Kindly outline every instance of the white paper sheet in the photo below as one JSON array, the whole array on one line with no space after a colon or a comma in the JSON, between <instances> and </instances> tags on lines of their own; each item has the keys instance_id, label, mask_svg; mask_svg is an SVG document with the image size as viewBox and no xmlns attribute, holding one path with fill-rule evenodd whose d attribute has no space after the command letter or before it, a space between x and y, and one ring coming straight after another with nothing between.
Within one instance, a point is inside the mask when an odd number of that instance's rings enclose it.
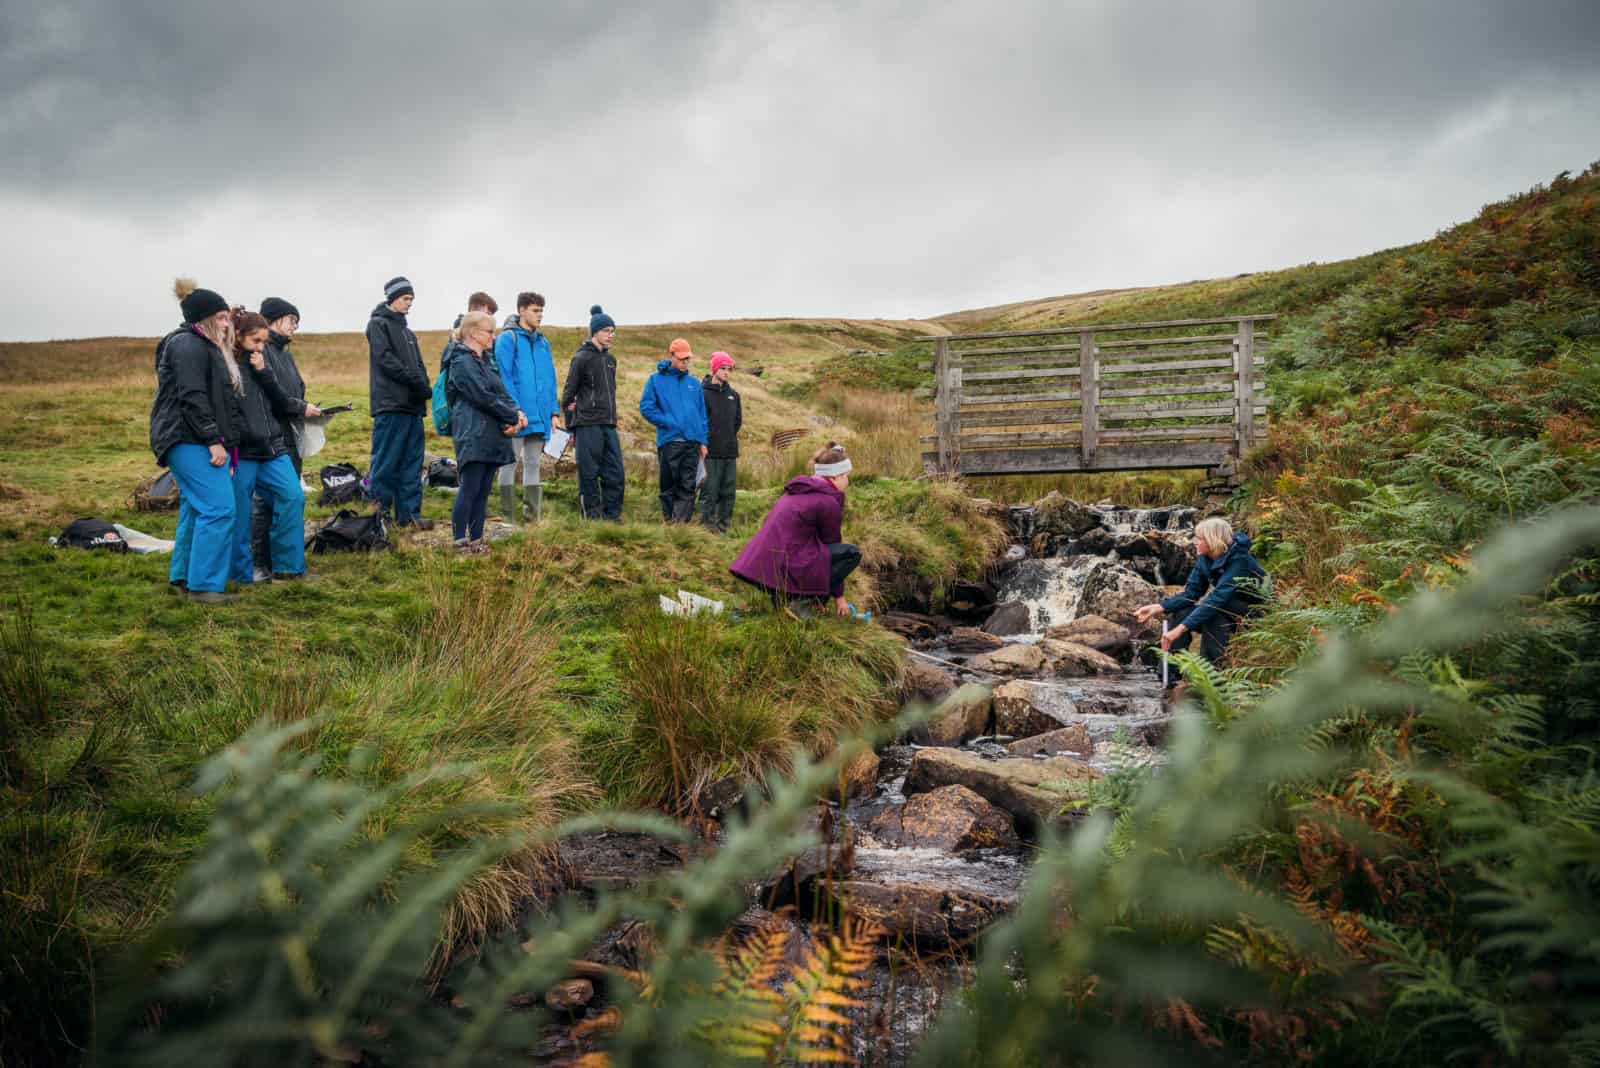
<instances>
[{"instance_id":1,"label":"white paper sheet","mask_svg":"<svg viewBox=\"0 0 1600 1068\"><path fill-rule=\"evenodd\" d=\"M560 460L572 438L571 432L559 427L551 426L546 437L542 452L553 459Z\"/></svg>"}]
</instances>

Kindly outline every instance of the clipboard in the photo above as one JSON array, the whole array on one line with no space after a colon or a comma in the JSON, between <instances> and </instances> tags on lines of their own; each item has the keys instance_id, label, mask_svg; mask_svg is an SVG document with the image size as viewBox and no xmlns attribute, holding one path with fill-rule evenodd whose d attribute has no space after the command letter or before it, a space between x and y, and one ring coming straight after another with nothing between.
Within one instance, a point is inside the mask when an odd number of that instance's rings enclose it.
<instances>
[{"instance_id":1,"label":"clipboard","mask_svg":"<svg viewBox=\"0 0 1600 1068\"><path fill-rule=\"evenodd\" d=\"M563 428L552 425L546 436L542 451L544 455L549 457L553 460L559 460L564 455L572 440L571 432Z\"/></svg>"}]
</instances>

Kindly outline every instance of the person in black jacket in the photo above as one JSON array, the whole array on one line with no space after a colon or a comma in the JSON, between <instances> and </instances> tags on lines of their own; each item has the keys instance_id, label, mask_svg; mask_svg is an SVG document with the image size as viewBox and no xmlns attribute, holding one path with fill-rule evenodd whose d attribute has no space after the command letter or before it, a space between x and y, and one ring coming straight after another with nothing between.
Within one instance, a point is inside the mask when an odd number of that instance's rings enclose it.
<instances>
[{"instance_id":1,"label":"person in black jacket","mask_svg":"<svg viewBox=\"0 0 1600 1068\"><path fill-rule=\"evenodd\" d=\"M232 355L231 312L225 300L213 290L199 288L191 279L179 279L175 286L185 324L162 339L156 351L157 389L150 415L150 446L158 462L170 469L180 488L179 518L168 581L194 601L213 605L233 599L224 592L233 542L235 504L230 475L228 449L233 445L242 377Z\"/></svg>"},{"instance_id":2,"label":"person in black jacket","mask_svg":"<svg viewBox=\"0 0 1600 1068\"><path fill-rule=\"evenodd\" d=\"M730 522L735 500L738 447L737 437L742 425L742 400L729 381L735 362L726 352L718 351L710 356L710 373L702 382L708 429L707 453L704 460L705 478L701 488L701 523L716 533L725 534Z\"/></svg>"},{"instance_id":3,"label":"person in black jacket","mask_svg":"<svg viewBox=\"0 0 1600 1068\"><path fill-rule=\"evenodd\" d=\"M369 394L373 425L370 480L373 494L397 526L415 525L419 529L432 529L432 522L420 517L422 497L421 482L425 443L422 420L433 391L415 335L405 323L414 299L414 289L405 277L396 277L385 284L385 302L374 309L366 329L369 350Z\"/></svg>"},{"instance_id":4,"label":"person in black jacket","mask_svg":"<svg viewBox=\"0 0 1600 1068\"><path fill-rule=\"evenodd\" d=\"M616 388L616 360L609 350L615 338L615 321L597 304L590 309L589 338L573 355L560 402L575 440L581 505L584 518L620 521L624 498L624 471L617 429Z\"/></svg>"},{"instance_id":5,"label":"person in black jacket","mask_svg":"<svg viewBox=\"0 0 1600 1068\"><path fill-rule=\"evenodd\" d=\"M458 339L445 353L445 390L450 409L451 434L456 450L459 486L452 514L453 537L458 551L481 551L487 547L483 539L488 498L499 468L515 458L508 439L527 425L525 414L518 409L488 358L496 334L493 315L484 310L465 313L456 331Z\"/></svg>"},{"instance_id":6,"label":"person in black jacket","mask_svg":"<svg viewBox=\"0 0 1600 1068\"><path fill-rule=\"evenodd\" d=\"M291 462L298 477L304 469L300 452L300 435L304 419L321 415L320 409L304 400L305 384L289 348L300 322L299 310L289 301L270 296L260 304L260 314L268 323L268 339L262 355L279 388L274 395L274 411L280 423ZM253 500L251 527L251 555L255 570L254 581L270 580L272 571L271 532L273 521L273 497L259 489Z\"/></svg>"},{"instance_id":7,"label":"person in black jacket","mask_svg":"<svg viewBox=\"0 0 1600 1068\"><path fill-rule=\"evenodd\" d=\"M236 516L231 578L242 584L255 582L248 517L253 496L258 489L271 498L274 518L270 534L273 568L268 577L278 579L300 579L305 577L304 540L304 493L290 457L290 450L278 412L291 407L263 353L270 332L263 316L240 307L233 312L234 356L242 370L240 404L242 422L238 429L238 461L233 480Z\"/></svg>"}]
</instances>

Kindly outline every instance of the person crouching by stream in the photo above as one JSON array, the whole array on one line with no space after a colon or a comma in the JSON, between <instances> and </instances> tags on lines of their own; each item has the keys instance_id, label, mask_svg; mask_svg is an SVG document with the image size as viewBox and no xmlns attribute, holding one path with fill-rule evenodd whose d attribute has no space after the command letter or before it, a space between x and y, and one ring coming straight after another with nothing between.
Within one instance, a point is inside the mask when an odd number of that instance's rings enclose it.
<instances>
[{"instance_id":1,"label":"person crouching by stream","mask_svg":"<svg viewBox=\"0 0 1600 1068\"><path fill-rule=\"evenodd\" d=\"M761 529L742 550L730 568L731 574L768 592L776 605L786 598L821 604L831 598L835 612L846 617L852 611L842 592L846 578L861 563L861 553L855 545L842 542L841 525L851 464L843 447L831 442L812 457L813 475L791 478L764 520Z\"/></svg>"},{"instance_id":2,"label":"person crouching by stream","mask_svg":"<svg viewBox=\"0 0 1600 1068\"><path fill-rule=\"evenodd\" d=\"M487 504L498 469L516 459L508 439L528 426L528 421L504 387L499 373L489 364L489 350L495 341L495 317L484 310L465 313L457 329L458 340L444 352L443 360L451 429L459 475L459 488L452 512L453 535L457 551L473 553L487 551L484 533Z\"/></svg>"},{"instance_id":3,"label":"person crouching by stream","mask_svg":"<svg viewBox=\"0 0 1600 1068\"><path fill-rule=\"evenodd\" d=\"M271 570L269 579L296 580L305 578L304 533L304 493L291 456L291 443L279 415L294 410L297 406L282 389L264 353L269 334L268 322L261 314L238 307L232 311L234 358L241 371L240 424L238 435L238 461L232 482L236 516L230 578L244 585L256 581L252 556L250 520L253 496L258 492L271 501L272 522L269 533ZM298 401L299 413L304 415L304 401Z\"/></svg>"},{"instance_id":4,"label":"person crouching by stream","mask_svg":"<svg viewBox=\"0 0 1600 1068\"><path fill-rule=\"evenodd\" d=\"M1201 636L1200 654L1213 664L1219 662L1239 625L1248 613L1264 599L1259 587L1266 573L1260 563L1250 555L1248 535L1235 534L1228 520L1214 516L1201 521L1193 531L1197 557L1183 591L1158 603L1145 605L1136 610L1136 620L1141 624L1162 616L1168 621L1160 640L1162 649L1175 652L1188 649L1196 632ZM1169 678L1169 686L1176 685L1176 678Z\"/></svg>"},{"instance_id":5,"label":"person crouching by stream","mask_svg":"<svg viewBox=\"0 0 1600 1068\"><path fill-rule=\"evenodd\" d=\"M233 600L225 591L233 542L235 511L229 452L234 440L242 376L233 357L232 316L226 300L214 291L197 287L191 279L179 279L175 285L185 324L162 339L156 351L157 388L149 420L149 443L158 463L171 470L180 490L179 518L169 573L169 585L185 591L188 600L209 605Z\"/></svg>"},{"instance_id":6,"label":"person crouching by stream","mask_svg":"<svg viewBox=\"0 0 1600 1068\"><path fill-rule=\"evenodd\" d=\"M658 361L656 370L646 381L639 404L641 415L657 429L656 439L659 469L659 495L664 521L670 523L687 523L692 519L699 467L706 454L707 420L701 382L688 372L693 356L688 340L680 338L670 342L667 358Z\"/></svg>"}]
</instances>

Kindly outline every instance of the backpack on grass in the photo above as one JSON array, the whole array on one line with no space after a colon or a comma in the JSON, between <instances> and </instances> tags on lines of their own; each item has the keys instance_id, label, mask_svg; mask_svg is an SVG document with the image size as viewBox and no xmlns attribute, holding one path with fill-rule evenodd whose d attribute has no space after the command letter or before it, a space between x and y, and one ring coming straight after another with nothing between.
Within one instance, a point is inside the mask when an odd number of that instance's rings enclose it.
<instances>
[{"instance_id":1,"label":"backpack on grass","mask_svg":"<svg viewBox=\"0 0 1600 1068\"><path fill-rule=\"evenodd\" d=\"M343 509L314 533L308 543L308 548L312 553L377 551L390 548L385 520L381 513L360 513Z\"/></svg>"},{"instance_id":2,"label":"backpack on grass","mask_svg":"<svg viewBox=\"0 0 1600 1068\"><path fill-rule=\"evenodd\" d=\"M58 547L90 549L102 549L116 553L129 553L129 545L117 532L112 524L102 519L86 517L75 520L66 527L56 541Z\"/></svg>"},{"instance_id":3,"label":"backpack on grass","mask_svg":"<svg viewBox=\"0 0 1600 1068\"><path fill-rule=\"evenodd\" d=\"M362 479L360 470L351 464L342 463L324 466L320 470L320 480L322 488L319 503L323 505L331 505L347 503L359 500L363 497Z\"/></svg>"},{"instance_id":4,"label":"backpack on grass","mask_svg":"<svg viewBox=\"0 0 1600 1068\"><path fill-rule=\"evenodd\" d=\"M432 457L427 463L426 484L431 487L449 487L453 488L459 486L459 471L456 463L453 459L441 457Z\"/></svg>"},{"instance_id":5,"label":"backpack on grass","mask_svg":"<svg viewBox=\"0 0 1600 1068\"><path fill-rule=\"evenodd\" d=\"M136 511L162 511L176 509L179 504L179 488L174 477L169 470L163 469L141 481L134 490L130 498L130 504Z\"/></svg>"}]
</instances>

